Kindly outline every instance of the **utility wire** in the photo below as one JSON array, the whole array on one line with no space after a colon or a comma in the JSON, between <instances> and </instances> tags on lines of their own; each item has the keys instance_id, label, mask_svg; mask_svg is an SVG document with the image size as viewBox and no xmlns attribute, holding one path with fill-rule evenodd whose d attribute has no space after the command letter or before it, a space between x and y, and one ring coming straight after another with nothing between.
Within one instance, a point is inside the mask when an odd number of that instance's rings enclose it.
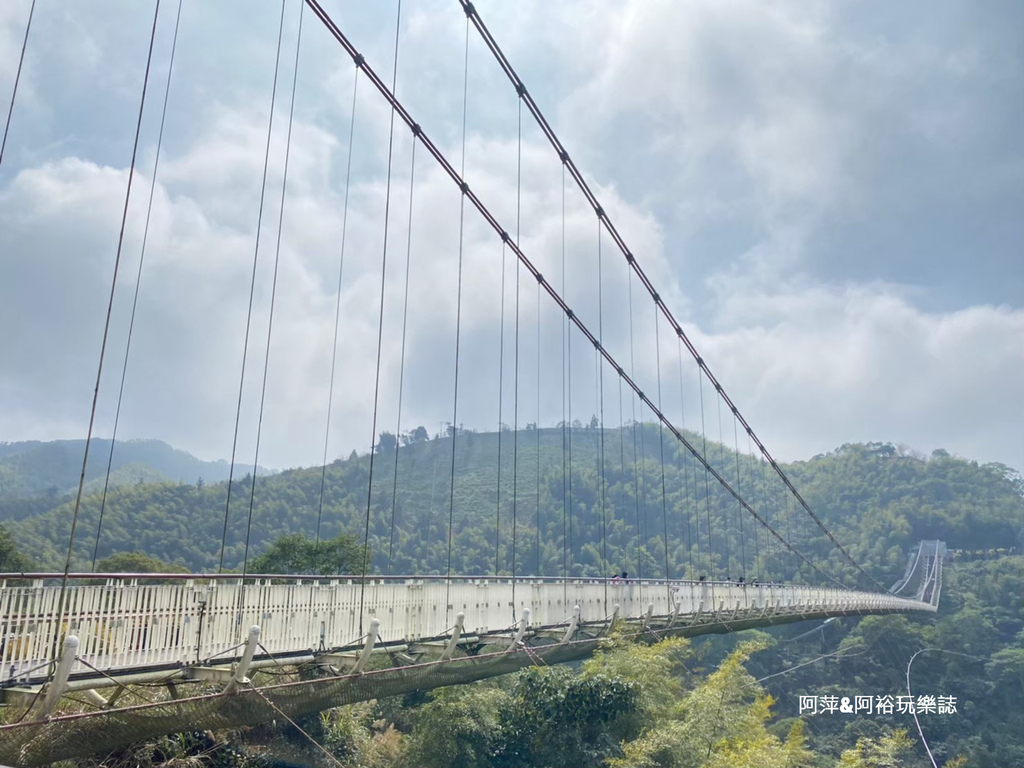
<instances>
[{"instance_id":1,"label":"utility wire","mask_svg":"<svg viewBox=\"0 0 1024 768\"><path fill-rule=\"evenodd\" d=\"M907 665L906 678L907 690L908 696L912 697L911 684L910 678L912 665L917 656L924 653L929 652L945 653L950 655L954 655L978 661L988 661L982 657L941 649L931 648L925 648L918 651L912 655ZM925 739L915 708L912 712L919 735L934 768L937 768L937 764L926 739Z\"/></svg>"}]
</instances>

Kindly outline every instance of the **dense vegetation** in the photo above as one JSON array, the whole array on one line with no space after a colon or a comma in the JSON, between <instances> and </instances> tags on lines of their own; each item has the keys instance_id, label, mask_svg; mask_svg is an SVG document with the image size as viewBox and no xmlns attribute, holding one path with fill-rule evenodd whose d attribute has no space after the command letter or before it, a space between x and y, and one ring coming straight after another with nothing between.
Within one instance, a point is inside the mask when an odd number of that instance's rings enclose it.
<instances>
[{"instance_id":1,"label":"dense vegetation","mask_svg":"<svg viewBox=\"0 0 1024 768\"><path fill-rule=\"evenodd\" d=\"M1019 766L1024 760L1021 743L1024 660L1024 571L1021 552L1022 484L1019 475L998 464L981 465L938 451L925 458L884 444L850 445L784 468L814 510L875 579L889 584L901 577L908 550L922 538L943 538L952 549L939 614L842 619L770 630L774 641L745 644L751 633L680 644L612 650L577 671L533 670L503 681L335 710L311 725L344 765L585 766L928 766L914 723L908 715L798 715L798 695L897 695L905 693L907 662L922 649L913 666L914 692L957 697L957 715L921 717L922 730L940 766ZM513 508L517 519L517 572L537 572L540 513L539 571L559 576L572 522L572 573L662 575L665 567L664 530L669 530L668 565L672 576L708 572L707 519L712 519L717 575L821 579L750 524L750 518L674 444L665 443L664 487L658 429L650 426L605 431L605 473L600 473L600 430L572 429L572 473L564 476L561 429L521 432L513 482L512 433L502 433L501 500L496 493L498 434L457 435L454 500L451 496L451 438L405 437L400 448L385 440L375 457L369 542L373 570L386 569L394 508L394 571L444 572L449 509L454 519L453 571L487 573L495 570L495 516L500 511L498 570L510 572ZM256 479L249 570L354 570L361 561L370 456L353 456L322 468L293 470ZM165 482L121 485L108 495L98 569L152 571L174 566L198 570L216 567L225 512L225 483ZM777 530L828 571L852 583L855 576L760 463L711 443L707 454ZM44 493L12 507L0 505L0 569L62 567L70 521L70 504ZM244 476L233 487L225 563L241 567L252 479ZM89 567L101 497L93 492L83 500L75 567ZM209 759L250 761L261 750L214 748L198 736ZM165 743L167 755L180 754L187 739ZM311 548L319 524L321 546Z\"/></svg>"},{"instance_id":2,"label":"dense vegetation","mask_svg":"<svg viewBox=\"0 0 1024 768\"><path fill-rule=\"evenodd\" d=\"M518 434L518 459L513 458L514 433L461 434L456 438L454 498L451 490L451 437L416 441L375 455L369 524L372 571L389 569L393 573L445 573L449 514L453 519L452 571L468 574L511 573L514 517L517 573L607 575L624 570L646 576L676 576L706 574L785 579L821 579L807 565L783 549L676 443L666 441L662 465L657 426L605 430L604 473L600 473L600 429L575 428L564 434L573 447L570 473L561 429L531 430ZM1006 548L1021 540L1021 478L1000 464L981 465L937 452L926 459L903 453L888 445L847 445L834 452L785 467L798 488L855 559L884 584L901 577L907 551L922 538L944 538L952 547L970 549ZM251 559L285 533L331 538L345 532L362 539L366 518L370 456L352 457L326 467L292 470L256 480L253 499L251 475L234 480L223 564L234 569L243 564L251 498ZM218 567L227 496L226 482L129 484L113 489L106 498L99 557L134 548L197 571ZM713 465L751 500L758 512L812 561L850 584L858 577L762 463L711 442L706 451ZM41 568L63 567L73 507L70 501L22 515L7 514L0 501L0 520ZM74 568L89 568L103 495L86 494L80 512ZM501 492L497 493L498 438L502 441ZM709 565L708 519L713 533L715 568Z\"/></svg>"},{"instance_id":3,"label":"dense vegetation","mask_svg":"<svg viewBox=\"0 0 1024 768\"><path fill-rule=\"evenodd\" d=\"M118 751L99 764L111 768L145 768L186 764L227 768L294 765L339 765L345 768L611 768L928 768L910 717L867 720L835 717L847 733L830 741L820 736L824 721L779 717L781 707L767 687L752 674L757 658L771 652L773 640L760 632L747 632L721 660L709 663L711 646L673 638L648 646L613 637L593 658L575 667L532 667L508 678L348 706L301 719L298 729L283 721L227 735L185 734ZM961 749L950 749L927 733L932 750L945 767L1016 765L990 753L976 751L970 738ZM945 726L957 716L942 717Z\"/></svg>"}]
</instances>

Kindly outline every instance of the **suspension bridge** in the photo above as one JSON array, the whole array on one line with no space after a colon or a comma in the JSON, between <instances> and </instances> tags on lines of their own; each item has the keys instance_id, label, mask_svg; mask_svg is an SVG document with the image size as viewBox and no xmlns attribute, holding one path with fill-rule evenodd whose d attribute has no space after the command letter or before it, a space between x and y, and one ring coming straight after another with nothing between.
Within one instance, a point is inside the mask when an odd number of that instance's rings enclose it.
<instances>
[{"instance_id":1,"label":"suspension bridge","mask_svg":"<svg viewBox=\"0 0 1024 768\"><path fill-rule=\"evenodd\" d=\"M94 530L82 515L88 440L62 572L0 574L0 698L8 716L0 729L0 762L27 766L98 752L179 730L238 727L368 699L483 679L532 665L584 659L613 631L645 639L718 633L840 616L937 611L942 581L943 542L923 542L910 554L903 578L888 590L861 566L804 498L718 381L630 247L473 4L460 0L465 29L458 163L397 95L403 13L398 5L390 83L318 0L281 1L246 324L218 567L207 574L102 573L78 568L112 544L102 537L114 440ZM295 31L292 75L258 422L262 426L302 38L314 32L333 42L353 67L352 114L347 128L348 168L352 166L357 86L367 87L390 111L375 324L376 368L358 374L372 381L370 435L360 569L344 574L259 574L248 569L259 453L258 431L244 512L232 500L250 344L257 268L268 247L259 235L267 210L272 137L279 136L286 32ZM416 383L405 378L417 154L458 194L453 276L452 386L443 406L450 422L444 549L431 573L394 575L396 497L404 446L379 439L384 411L394 411L401 434L403 398ZM493 566L470 573L456 571L457 454L468 439L459 429L468 373L482 364L465 351L463 315L467 298L492 286L465 268L465 232L471 221L489 231L500 288L494 404L498 437L492 508L458 512L493 519ZM494 201L472 187L465 153L471 39L503 76L518 110L514 224L499 218ZM116 291L124 289L125 237L144 115L162 97L162 109L113 429L116 438L169 100L183 2L169 9L155 2L138 114L88 434L92 438ZM541 135L561 176L561 238L540 253L527 253L521 219L523 122ZM554 504L560 519L541 526L541 383L561 402L561 496ZM341 323L349 175L346 169L333 347L323 352L331 367L315 535L325 523L324 493L340 335L353 332ZM593 247L587 246L589 284L569 285L566 275L566 194L593 217ZM401 135L411 144L406 242L396 247L388 225L398 214L393 148ZM402 316L398 391L381 383L388 313ZM173 27L173 42L162 92L152 97L156 30ZM585 454L573 422L573 408L594 413ZM405 281L396 294L387 261L405 255ZM629 305L628 328L612 327L608 304ZM656 428L658 443L638 460L637 435ZM535 474L529 475L520 453L529 440L537 440ZM608 557L608 543L631 556L632 575ZM527 340L535 338L535 382L525 380ZM540 360L545 335L558 347L553 368ZM13 96L3 139L17 136L16 100ZM524 430L528 391L535 389L533 430ZM234 563L228 538L243 530L242 557ZM17 78L33 39L32 3ZM595 478L596 493L581 500L583 475ZM542 559L542 544L553 544L561 559ZM609 280L613 256L627 279ZM646 321L637 333L634 319L646 309ZM633 440L630 463L624 447L627 433ZM541 323L543 308L558 318Z\"/></svg>"}]
</instances>

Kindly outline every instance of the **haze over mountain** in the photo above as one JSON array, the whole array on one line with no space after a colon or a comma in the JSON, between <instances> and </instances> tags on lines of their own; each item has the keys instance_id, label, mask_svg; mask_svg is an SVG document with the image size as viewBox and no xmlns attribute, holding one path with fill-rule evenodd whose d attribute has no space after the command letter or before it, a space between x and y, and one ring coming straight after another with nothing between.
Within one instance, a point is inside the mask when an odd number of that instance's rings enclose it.
<instances>
[{"instance_id":1,"label":"haze over mountain","mask_svg":"<svg viewBox=\"0 0 1024 768\"><path fill-rule=\"evenodd\" d=\"M95 438L92 443L85 479L90 490L98 479L100 491L109 458L111 462L111 485L160 482L194 482L200 477L209 482L227 480L230 466L227 461L203 461L160 440L140 440L118 441L111 456L109 439ZM4 517L4 504L13 500L42 496L53 498L76 491L80 475L85 440L0 442L0 520Z\"/></svg>"}]
</instances>

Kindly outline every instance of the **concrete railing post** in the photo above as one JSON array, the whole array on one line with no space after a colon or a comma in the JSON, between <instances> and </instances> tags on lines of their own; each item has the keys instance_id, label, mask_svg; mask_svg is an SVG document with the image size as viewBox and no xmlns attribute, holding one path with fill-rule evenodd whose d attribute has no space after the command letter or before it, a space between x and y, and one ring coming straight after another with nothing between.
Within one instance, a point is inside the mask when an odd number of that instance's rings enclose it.
<instances>
[{"instance_id":1,"label":"concrete railing post","mask_svg":"<svg viewBox=\"0 0 1024 768\"><path fill-rule=\"evenodd\" d=\"M456 615L456 621L454 626L452 635L441 656L441 661L446 661L452 658L464 627L464 623L465 617L464 613L460 612Z\"/></svg>"},{"instance_id":2,"label":"concrete railing post","mask_svg":"<svg viewBox=\"0 0 1024 768\"><path fill-rule=\"evenodd\" d=\"M374 618L370 620L369 630L365 639L364 646L351 672L353 674L360 674L368 663L372 654L378 635L380 624L378 619Z\"/></svg>"},{"instance_id":3,"label":"concrete railing post","mask_svg":"<svg viewBox=\"0 0 1024 768\"><path fill-rule=\"evenodd\" d=\"M249 684L249 679L247 674L258 645L261 631L259 626L253 625L249 631L242 657L235 669L231 678L225 687L224 693L233 693L240 685Z\"/></svg>"},{"instance_id":4,"label":"concrete railing post","mask_svg":"<svg viewBox=\"0 0 1024 768\"><path fill-rule=\"evenodd\" d=\"M77 653L79 642L78 637L69 635L65 638L60 659L58 661L54 676L48 687L39 712L39 719L46 719L53 712L65 690Z\"/></svg>"},{"instance_id":5,"label":"concrete railing post","mask_svg":"<svg viewBox=\"0 0 1024 768\"><path fill-rule=\"evenodd\" d=\"M529 608L524 608L522 614L517 631L512 643L509 647L509 651L518 647L522 642L529 625L529 623L531 612Z\"/></svg>"},{"instance_id":6,"label":"concrete railing post","mask_svg":"<svg viewBox=\"0 0 1024 768\"><path fill-rule=\"evenodd\" d=\"M579 624L581 613L581 609L579 605L575 605L573 609L573 613L567 629L560 642L564 644L570 641L575 634Z\"/></svg>"}]
</instances>

